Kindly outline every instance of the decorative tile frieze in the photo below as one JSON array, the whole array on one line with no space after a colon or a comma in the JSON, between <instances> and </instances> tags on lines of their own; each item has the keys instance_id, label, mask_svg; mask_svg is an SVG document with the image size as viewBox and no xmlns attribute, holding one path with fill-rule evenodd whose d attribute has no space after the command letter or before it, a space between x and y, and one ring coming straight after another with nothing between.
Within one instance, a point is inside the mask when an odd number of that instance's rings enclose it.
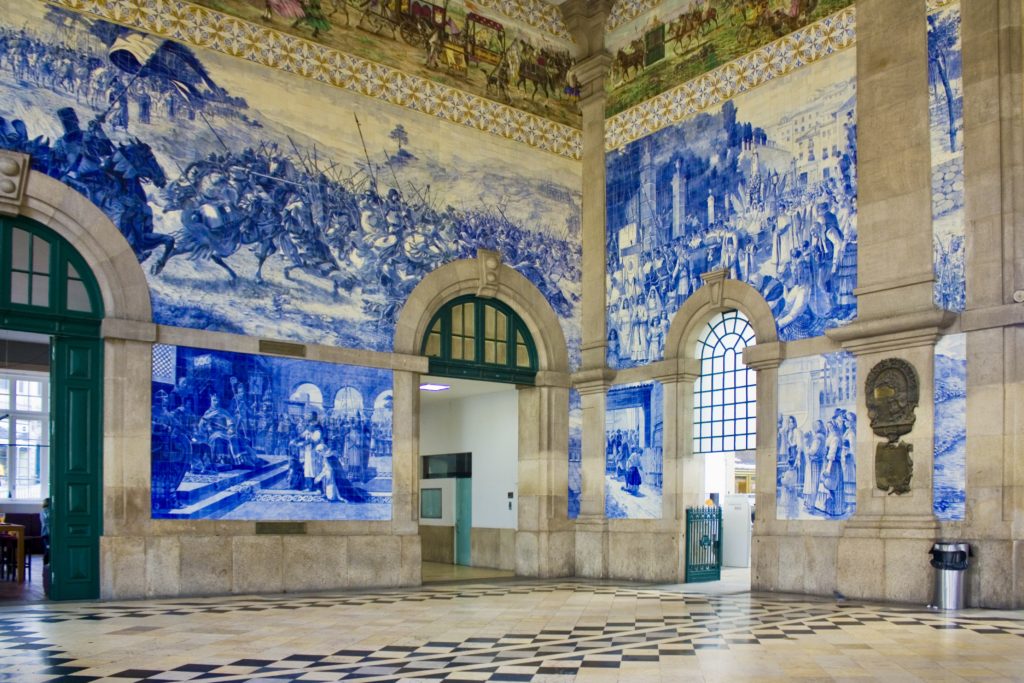
<instances>
[{"instance_id":1,"label":"decorative tile frieze","mask_svg":"<svg viewBox=\"0 0 1024 683\"><path fill-rule=\"evenodd\" d=\"M606 120L606 150L616 149L696 114L715 107L735 96L855 44L855 10L852 6L807 26L709 72L660 94Z\"/></svg>"},{"instance_id":2,"label":"decorative tile frieze","mask_svg":"<svg viewBox=\"0 0 1024 683\"><path fill-rule=\"evenodd\" d=\"M178 0L51 0L52 4L196 47L206 48L318 81L492 134L571 159L580 159L582 139L578 129L386 66L266 27L258 26L228 15Z\"/></svg>"},{"instance_id":3,"label":"decorative tile frieze","mask_svg":"<svg viewBox=\"0 0 1024 683\"><path fill-rule=\"evenodd\" d=\"M619 0L613 7L606 22L605 32L610 32L625 23L662 4L663 0Z\"/></svg>"},{"instance_id":4,"label":"decorative tile frieze","mask_svg":"<svg viewBox=\"0 0 1024 683\"><path fill-rule=\"evenodd\" d=\"M559 39L572 42L572 38L565 25L557 6L538 0L475 0L477 5L499 12L509 18L526 24Z\"/></svg>"}]
</instances>

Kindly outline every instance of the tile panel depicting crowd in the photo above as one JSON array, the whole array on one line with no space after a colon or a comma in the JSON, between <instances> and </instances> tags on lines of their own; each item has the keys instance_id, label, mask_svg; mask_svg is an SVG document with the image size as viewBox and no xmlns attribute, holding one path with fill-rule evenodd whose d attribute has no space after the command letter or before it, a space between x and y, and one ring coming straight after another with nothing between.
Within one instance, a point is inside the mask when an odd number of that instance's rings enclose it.
<instances>
[{"instance_id":1,"label":"tile panel depicting crowd","mask_svg":"<svg viewBox=\"0 0 1024 683\"><path fill-rule=\"evenodd\" d=\"M152 517L158 519L318 520L387 520L391 518L392 470L392 370L165 345L155 345L153 357L152 482Z\"/></svg>"},{"instance_id":2,"label":"tile panel depicting crowd","mask_svg":"<svg viewBox=\"0 0 1024 683\"><path fill-rule=\"evenodd\" d=\"M777 515L779 519L811 519L840 520L849 518L856 510L856 409L857 383L856 360L850 352L841 351L785 361L779 366L779 404L777 442Z\"/></svg>"},{"instance_id":3,"label":"tile panel depicting crowd","mask_svg":"<svg viewBox=\"0 0 1024 683\"><path fill-rule=\"evenodd\" d=\"M196 49L39 2L0 0L0 147L31 154L34 168L70 185L103 210L123 234L147 274L157 324L381 351L391 351L396 318L409 294L427 273L453 260L475 257L478 248L491 249L538 287L560 319L574 364L579 356L580 240L579 163L314 81L205 49Z\"/></svg>"},{"instance_id":4,"label":"tile panel depicting crowd","mask_svg":"<svg viewBox=\"0 0 1024 683\"><path fill-rule=\"evenodd\" d=\"M757 289L773 309L781 341L815 337L856 317L857 217L855 50L848 49L800 68L725 102L718 108L698 114L607 154L607 290L608 364L614 368L635 367L663 358L665 338L674 313L702 283L701 274L718 268Z\"/></svg>"}]
</instances>

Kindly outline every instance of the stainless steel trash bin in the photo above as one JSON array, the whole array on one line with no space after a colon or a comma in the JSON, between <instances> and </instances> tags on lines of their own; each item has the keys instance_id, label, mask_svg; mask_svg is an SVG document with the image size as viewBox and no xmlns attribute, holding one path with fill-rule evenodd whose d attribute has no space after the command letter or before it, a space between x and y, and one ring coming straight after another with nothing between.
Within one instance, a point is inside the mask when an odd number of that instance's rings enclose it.
<instances>
[{"instance_id":1,"label":"stainless steel trash bin","mask_svg":"<svg viewBox=\"0 0 1024 683\"><path fill-rule=\"evenodd\" d=\"M969 543L940 541L933 544L929 552L932 556L931 564L936 570L935 574L934 599L931 606L943 610L956 610L963 609L965 600L964 584L966 571L969 565L969 559L972 554Z\"/></svg>"}]
</instances>

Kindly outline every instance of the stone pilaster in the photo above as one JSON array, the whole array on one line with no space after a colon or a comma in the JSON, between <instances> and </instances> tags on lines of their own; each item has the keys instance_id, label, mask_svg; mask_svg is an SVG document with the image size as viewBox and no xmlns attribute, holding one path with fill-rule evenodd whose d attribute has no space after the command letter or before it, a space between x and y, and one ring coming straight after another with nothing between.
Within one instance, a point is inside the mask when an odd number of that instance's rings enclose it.
<instances>
[{"instance_id":1,"label":"stone pilaster","mask_svg":"<svg viewBox=\"0 0 1024 683\"><path fill-rule=\"evenodd\" d=\"M609 550L608 525L604 515L605 448L604 435L606 392L615 375L606 368L606 186L604 157L605 151L605 82L612 57L604 50L604 26L613 3L609 0L569 0L559 6L566 23L576 42L578 62L573 71L581 87L580 103L582 118L582 290L585 294L582 303L582 369L574 378L574 385L580 391L583 417L580 510L575 533L575 572L578 577L604 578L609 575Z\"/></svg>"},{"instance_id":2,"label":"stone pilaster","mask_svg":"<svg viewBox=\"0 0 1024 683\"><path fill-rule=\"evenodd\" d=\"M861 321L932 308L933 282L931 185L927 36L924 2L892 2L888 0L864 0L857 5L858 280L858 310Z\"/></svg>"},{"instance_id":3,"label":"stone pilaster","mask_svg":"<svg viewBox=\"0 0 1024 683\"><path fill-rule=\"evenodd\" d=\"M1014 0L974 0L960 3L962 21L967 308L961 317L961 329L967 333L967 508L964 522L943 524L943 535L970 541L975 552L974 565L968 575L968 604L990 607L1019 608L1024 604L1024 465L1019 454L1024 450L1024 365L1019 357L1024 344L1024 101L1024 56L1022 4Z\"/></svg>"}]
</instances>

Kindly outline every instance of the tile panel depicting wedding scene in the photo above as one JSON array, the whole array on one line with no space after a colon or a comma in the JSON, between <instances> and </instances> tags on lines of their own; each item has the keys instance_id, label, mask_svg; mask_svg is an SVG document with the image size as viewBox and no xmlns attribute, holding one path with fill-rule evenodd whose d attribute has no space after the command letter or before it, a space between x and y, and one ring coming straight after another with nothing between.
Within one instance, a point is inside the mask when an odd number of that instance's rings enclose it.
<instances>
[{"instance_id":1,"label":"tile panel depicting wedding scene","mask_svg":"<svg viewBox=\"0 0 1024 683\"><path fill-rule=\"evenodd\" d=\"M665 338L675 312L702 284L700 274L720 268L759 291L773 311L781 341L816 337L855 318L857 269L856 76L856 51L848 49L807 65L724 102L720 107L683 120L607 154L607 289L608 363L613 368L629 368L662 359Z\"/></svg>"},{"instance_id":2,"label":"tile panel depicting wedding scene","mask_svg":"<svg viewBox=\"0 0 1024 683\"><path fill-rule=\"evenodd\" d=\"M391 518L392 470L392 370L158 344L154 347L152 385L152 517L156 519L311 520L387 520Z\"/></svg>"},{"instance_id":3,"label":"tile panel depicting wedding scene","mask_svg":"<svg viewBox=\"0 0 1024 683\"><path fill-rule=\"evenodd\" d=\"M43 3L0 0L0 147L32 154L33 167L75 188L103 210L123 234L147 274L157 324L385 351L390 350L397 316L410 293L426 273L457 259L475 257L478 248L492 249L537 286L560 318L575 363L579 350L580 244L579 166L575 162L269 68L153 36Z\"/></svg>"}]
</instances>

